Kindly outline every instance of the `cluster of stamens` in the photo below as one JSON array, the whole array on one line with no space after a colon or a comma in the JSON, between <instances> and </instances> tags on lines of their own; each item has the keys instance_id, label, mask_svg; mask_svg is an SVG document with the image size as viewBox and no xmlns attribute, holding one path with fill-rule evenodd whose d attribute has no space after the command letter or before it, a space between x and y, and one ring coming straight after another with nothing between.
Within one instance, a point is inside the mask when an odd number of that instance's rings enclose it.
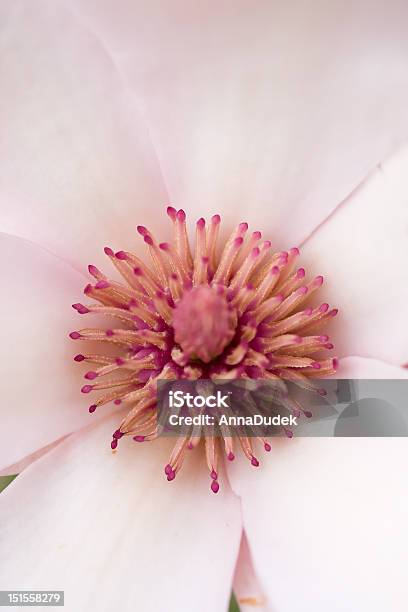
<instances>
[{"instance_id":1,"label":"cluster of stamens","mask_svg":"<svg viewBox=\"0 0 408 612\"><path fill-rule=\"evenodd\" d=\"M220 216L215 214L208 225L202 217L197 223L194 256L190 249L184 211L168 207L167 212L174 226L174 243L158 243L145 226L136 228L147 246L152 262L151 268L133 253L105 248L105 253L123 278L121 282L110 279L92 264L88 269L95 282L85 287L84 294L94 303L73 305L79 314L106 315L118 323L109 329L87 328L69 333L72 340L100 341L101 345L115 347L104 354L77 354L74 359L94 366L85 375L87 382L80 391L85 394L95 391L103 391L89 408L90 413L109 403L128 407L128 412L113 435L110 446L114 451L123 436L131 436L135 442L151 441L160 435L157 418L157 380L260 379L267 381L291 381L318 392L312 380L332 375L337 368L337 360L326 356L324 351L334 349L327 336L316 332L338 313L325 302L317 306L310 305L310 297L323 285L322 275L306 282L304 269L296 267L300 249L294 247L287 252L273 252L270 240L262 241L259 230L247 236L248 223L240 223L218 252ZM268 440L263 438L256 439L241 435L219 438L201 435L195 427L190 434L178 437L165 470L167 481L172 481L182 466L187 452L204 444L213 493L219 492L218 465L222 452L230 462L234 460L234 442L238 441L243 452L253 466L260 466L252 446L259 441L266 451L272 450ZM293 401L289 408L296 414L310 415ZM284 433L291 438L292 432L285 428Z\"/></svg>"}]
</instances>

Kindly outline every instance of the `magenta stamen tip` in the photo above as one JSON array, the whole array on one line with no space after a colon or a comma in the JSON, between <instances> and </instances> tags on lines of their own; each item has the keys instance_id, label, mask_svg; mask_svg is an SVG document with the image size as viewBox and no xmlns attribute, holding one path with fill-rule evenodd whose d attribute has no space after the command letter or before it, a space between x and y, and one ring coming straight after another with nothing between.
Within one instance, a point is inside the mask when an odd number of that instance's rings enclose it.
<instances>
[{"instance_id":1,"label":"magenta stamen tip","mask_svg":"<svg viewBox=\"0 0 408 612\"><path fill-rule=\"evenodd\" d=\"M325 389L321 388L318 389L318 394L323 397L327 395L327 391Z\"/></svg>"},{"instance_id":2,"label":"magenta stamen tip","mask_svg":"<svg viewBox=\"0 0 408 612\"><path fill-rule=\"evenodd\" d=\"M113 438L116 439L121 439L123 437L124 433L119 429L113 433Z\"/></svg>"},{"instance_id":3,"label":"magenta stamen tip","mask_svg":"<svg viewBox=\"0 0 408 612\"><path fill-rule=\"evenodd\" d=\"M275 275L279 274L280 270L278 266L273 266L271 270L271 272L274 276Z\"/></svg>"},{"instance_id":4,"label":"magenta stamen tip","mask_svg":"<svg viewBox=\"0 0 408 612\"><path fill-rule=\"evenodd\" d=\"M93 276L97 276L99 275L99 271L97 267L91 264L89 265L88 266L88 272Z\"/></svg>"},{"instance_id":5,"label":"magenta stamen tip","mask_svg":"<svg viewBox=\"0 0 408 612\"><path fill-rule=\"evenodd\" d=\"M83 362L81 361L85 360L85 356L81 354L77 354L74 358L74 361L79 362Z\"/></svg>"},{"instance_id":6,"label":"magenta stamen tip","mask_svg":"<svg viewBox=\"0 0 408 612\"><path fill-rule=\"evenodd\" d=\"M311 365L311 366L313 369L317 369L317 370L321 369L321 367L320 363L316 362L313 362Z\"/></svg>"},{"instance_id":7,"label":"magenta stamen tip","mask_svg":"<svg viewBox=\"0 0 408 612\"><path fill-rule=\"evenodd\" d=\"M125 360L121 358L116 358L115 361L116 365L121 366L123 366L125 364Z\"/></svg>"},{"instance_id":8,"label":"magenta stamen tip","mask_svg":"<svg viewBox=\"0 0 408 612\"><path fill-rule=\"evenodd\" d=\"M299 268L296 274L297 278L304 278L305 276L305 269L303 268Z\"/></svg>"},{"instance_id":9,"label":"magenta stamen tip","mask_svg":"<svg viewBox=\"0 0 408 612\"><path fill-rule=\"evenodd\" d=\"M138 225L136 229L137 229L137 231L141 236L145 236L148 232L147 228L141 225Z\"/></svg>"},{"instance_id":10,"label":"magenta stamen tip","mask_svg":"<svg viewBox=\"0 0 408 612\"><path fill-rule=\"evenodd\" d=\"M176 209L172 206L168 206L167 209L167 214L173 221L176 219L177 213Z\"/></svg>"},{"instance_id":11,"label":"magenta stamen tip","mask_svg":"<svg viewBox=\"0 0 408 612\"><path fill-rule=\"evenodd\" d=\"M153 241L151 237L149 235L145 235L144 238L144 242L150 246L154 245L153 244Z\"/></svg>"},{"instance_id":12,"label":"magenta stamen tip","mask_svg":"<svg viewBox=\"0 0 408 612\"><path fill-rule=\"evenodd\" d=\"M92 289L92 286L89 282L85 287L83 291L84 294L87 295L89 294Z\"/></svg>"},{"instance_id":13,"label":"magenta stamen tip","mask_svg":"<svg viewBox=\"0 0 408 612\"><path fill-rule=\"evenodd\" d=\"M320 286L322 285L324 281L324 277L320 275L314 279L314 283L318 286Z\"/></svg>"},{"instance_id":14,"label":"magenta stamen tip","mask_svg":"<svg viewBox=\"0 0 408 612\"><path fill-rule=\"evenodd\" d=\"M304 411L304 413L305 417L310 418L312 418L313 415L311 411Z\"/></svg>"},{"instance_id":15,"label":"magenta stamen tip","mask_svg":"<svg viewBox=\"0 0 408 612\"><path fill-rule=\"evenodd\" d=\"M304 295L308 293L308 288L307 286L303 286L298 289L298 295Z\"/></svg>"},{"instance_id":16,"label":"magenta stamen tip","mask_svg":"<svg viewBox=\"0 0 408 612\"><path fill-rule=\"evenodd\" d=\"M186 214L184 210L183 209L179 209L177 213L177 216L178 220L184 222L186 218Z\"/></svg>"},{"instance_id":17,"label":"magenta stamen tip","mask_svg":"<svg viewBox=\"0 0 408 612\"><path fill-rule=\"evenodd\" d=\"M120 399L115 399L113 403L116 405L120 405L122 402L122 400Z\"/></svg>"},{"instance_id":18,"label":"magenta stamen tip","mask_svg":"<svg viewBox=\"0 0 408 612\"><path fill-rule=\"evenodd\" d=\"M79 332L75 331L74 331L69 334L69 337L74 340L78 339L82 336L81 335Z\"/></svg>"},{"instance_id":19,"label":"magenta stamen tip","mask_svg":"<svg viewBox=\"0 0 408 612\"><path fill-rule=\"evenodd\" d=\"M218 493L220 487L218 482L214 480L211 484L211 489L214 494Z\"/></svg>"},{"instance_id":20,"label":"magenta stamen tip","mask_svg":"<svg viewBox=\"0 0 408 612\"><path fill-rule=\"evenodd\" d=\"M164 251L169 251L170 249L170 245L168 243L164 242L159 244L159 248Z\"/></svg>"},{"instance_id":21,"label":"magenta stamen tip","mask_svg":"<svg viewBox=\"0 0 408 612\"><path fill-rule=\"evenodd\" d=\"M322 335L318 337L319 342L320 342L324 343L328 341L329 340L329 336L327 335Z\"/></svg>"},{"instance_id":22,"label":"magenta stamen tip","mask_svg":"<svg viewBox=\"0 0 408 612\"><path fill-rule=\"evenodd\" d=\"M116 439L114 439L112 440L110 445L112 450L115 450L117 448L118 442Z\"/></svg>"},{"instance_id":23,"label":"magenta stamen tip","mask_svg":"<svg viewBox=\"0 0 408 612\"><path fill-rule=\"evenodd\" d=\"M308 316L312 314L313 310L311 307L306 308L304 311L303 311L305 315L309 315Z\"/></svg>"},{"instance_id":24,"label":"magenta stamen tip","mask_svg":"<svg viewBox=\"0 0 408 612\"><path fill-rule=\"evenodd\" d=\"M233 461L235 458L235 456L233 452L229 452L227 456L227 458L229 461Z\"/></svg>"},{"instance_id":25,"label":"magenta stamen tip","mask_svg":"<svg viewBox=\"0 0 408 612\"><path fill-rule=\"evenodd\" d=\"M324 348L329 349L327 350L332 350L334 348L334 344L330 343L326 343L324 346Z\"/></svg>"},{"instance_id":26,"label":"magenta stamen tip","mask_svg":"<svg viewBox=\"0 0 408 612\"><path fill-rule=\"evenodd\" d=\"M221 222L221 218L219 214L216 214L212 216L211 220L213 224L219 224Z\"/></svg>"},{"instance_id":27,"label":"magenta stamen tip","mask_svg":"<svg viewBox=\"0 0 408 612\"><path fill-rule=\"evenodd\" d=\"M333 358L332 363L332 365L333 369L337 369L339 365L339 360L337 358Z\"/></svg>"},{"instance_id":28,"label":"magenta stamen tip","mask_svg":"<svg viewBox=\"0 0 408 612\"><path fill-rule=\"evenodd\" d=\"M213 480L217 480L218 476L217 472L213 469L210 474L210 476Z\"/></svg>"},{"instance_id":29,"label":"magenta stamen tip","mask_svg":"<svg viewBox=\"0 0 408 612\"><path fill-rule=\"evenodd\" d=\"M114 331L110 329L109 329L105 331L106 335L106 336L111 337L114 335Z\"/></svg>"},{"instance_id":30,"label":"magenta stamen tip","mask_svg":"<svg viewBox=\"0 0 408 612\"><path fill-rule=\"evenodd\" d=\"M170 482L175 479L176 473L176 472L172 470L168 475L167 473L167 480Z\"/></svg>"},{"instance_id":31,"label":"magenta stamen tip","mask_svg":"<svg viewBox=\"0 0 408 612\"><path fill-rule=\"evenodd\" d=\"M170 464L167 464L164 469L164 473L167 475L169 475L173 470Z\"/></svg>"},{"instance_id":32,"label":"magenta stamen tip","mask_svg":"<svg viewBox=\"0 0 408 612\"><path fill-rule=\"evenodd\" d=\"M74 303L76 304L72 304L72 308L73 308L80 314L85 314L90 312L90 311L87 307L80 303Z\"/></svg>"},{"instance_id":33,"label":"magenta stamen tip","mask_svg":"<svg viewBox=\"0 0 408 612\"><path fill-rule=\"evenodd\" d=\"M242 232L246 232L248 229L248 224L247 222L243 222L239 224L239 231Z\"/></svg>"},{"instance_id":34,"label":"magenta stamen tip","mask_svg":"<svg viewBox=\"0 0 408 612\"><path fill-rule=\"evenodd\" d=\"M300 251L298 247L294 247L290 249L290 254L294 256L298 256L300 253Z\"/></svg>"},{"instance_id":35,"label":"magenta stamen tip","mask_svg":"<svg viewBox=\"0 0 408 612\"><path fill-rule=\"evenodd\" d=\"M329 308L329 304L325 303L324 303L319 307L319 311L323 313L327 312L328 308Z\"/></svg>"},{"instance_id":36,"label":"magenta stamen tip","mask_svg":"<svg viewBox=\"0 0 408 612\"><path fill-rule=\"evenodd\" d=\"M85 379L89 380L93 380L97 377L97 373L93 371L88 371L84 376Z\"/></svg>"},{"instance_id":37,"label":"magenta stamen tip","mask_svg":"<svg viewBox=\"0 0 408 612\"><path fill-rule=\"evenodd\" d=\"M82 393L87 394L92 391L93 387L92 385L86 385L82 387L81 390Z\"/></svg>"},{"instance_id":38,"label":"magenta stamen tip","mask_svg":"<svg viewBox=\"0 0 408 612\"><path fill-rule=\"evenodd\" d=\"M95 411L97 407L94 403L93 405L89 406L89 413L91 413L95 412Z\"/></svg>"},{"instance_id":39,"label":"magenta stamen tip","mask_svg":"<svg viewBox=\"0 0 408 612\"><path fill-rule=\"evenodd\" d=\"M204 218L200 218L197 222L197 224L196 224L198 229L203 229L205 226L205 220Z\"/></svg>"},{"instance_id":40,"label":"magenta stamen tip","mask_svg":"<svg viewBox=\"0 0 408 612\"><path fill-rule=\"evenodd\" d=\"M269 443L265 442L264 445L264 447L265 451L270 452L271 450L271 445Z\"/></svg>"},{"instance_id":41,"label":"magenta stamen tip","mask_svg":"<svg viewBox=\"0 0 408 612\"><path fill-rule=\"evenodd\" d=\"M117 252L116 251L115 256L116 258L123 261L126 260L127 260L127 255L125 251L122 250Z\"/></svg>"},{"instance_id":42,"label":"magenta stamen tip","mask_svg":"<svg viewBox=\"0 0 408 612\"><path fill-rule=\"evenodd\" d=\"M251 465L255 467L258 467L259 465L259 461L255 458L257 457L252 456L251 461Z\"/></svg>"},{"instance_id":43,"label":"magenta stamen tip","mask_svg":"<svg viewBox=\"0 0 408 612\"><path fill-rule=\"evenodd\" d=\"M238 247L242 245L244 240L242 236L240 236L234 239L234 244L237 248Z\"/></svg>"},{"instance_id":44,"label":"magenta stamen tip","mask_svg":"<svg viewBox=\"0 0 408 612\"><path fill-rule=\"evenodd\" d=\"M95 288L98 289L105 289L109 287L109 285L108 281L104 280L100 280L95 284Z\"/></svg>"},{"instance_id":45,"label":"magenta stamen tip","mask_svg":"<svg viewBox=\"0 0 408 612\"><path fill-rule=\"evenodd\" d=\"M137 435L133 437L133 439L135 442L139 442L140 443L145 441L145 436L143 435Z\"/></svg>"},{"instance_id":46,"label":"magenta stamen tip","mask_svg":"<svg viewBox=\"0 0 408 612\"><path fill-rule=\"evenodd\" d=\"M114 254L113 250L109 247L104 247L104 252L107 256L112 257L114 256Z\"/></svg>"},{"instance_id":47,"label":"magenta stamen tip","mask_svg":"<svg viewBox=\"0 0 408 612\"><path fill-rule=\"evenodd\" d=\"M332 310L331 310L329 314L330 316L335 317L338 313L338 309L336 308Z\"/></svg>"}]
</instances>

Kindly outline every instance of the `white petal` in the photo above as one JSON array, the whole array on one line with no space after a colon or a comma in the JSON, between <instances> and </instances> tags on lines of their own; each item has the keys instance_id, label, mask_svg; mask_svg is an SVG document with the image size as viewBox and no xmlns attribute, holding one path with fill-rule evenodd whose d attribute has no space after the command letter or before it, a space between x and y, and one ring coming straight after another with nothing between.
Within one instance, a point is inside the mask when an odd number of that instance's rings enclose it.
<instances>
[{"instance_id":1,"label":"white petal","mask_svg":"<svg viewBox=\"0 0 408 612\"><path fill-rule=\"evenodd\" d=\"M408 301L407 263L408 259L408 146L404 146L392 157L378 168L366 182L340 207L329 221L321 226L305 245L302 251L302 263L308 264L308 270L325 275L325 284L319 295L341 310L332 325L333 339L338 355L356 355L375 358L396 364L405 363L408 353L408 327L406 319L406 305Z\"/></svg>"},{"instance_id":2,"label":"white petal","mask_svg":"<svg viewBox=\"0 0 408 612\"><path fill-rule=\"evenodd\" d=\"M81 267L88 263L97 263L105 243L115 248L130 248L136 241L136 224L145 222L148 213L154 227L158 215L150 215L168 201L160 172L144 122L140 118L136 99L125 87L111 57L95 37L58 3L51 0L4 0L0 10L0 52L2 59L0 94L1 98L0 201L0 230L34 240Z\"/></svg>"},{"instance_id":3,"label":"white petal","mask_svg":"<svg viewBox=\"0 0 408 612\"><path fill-rule=\"evenodd\" d=\"M2 434L0 449L0 468L5 468L70 432L93 422L94 415L88 413L86 404L79 391L81 384L81 374L72 359L79 347L67 337L70 331L77 328L79 316L71 309L71 305L81 293L85 278L70 266L41 248L18 238L0 234L0 268L3 297L0 302L1 330L0 357L1 400L0 407ZM106 415L106 411L101 410L101 415Z\"/></svg>"},{"instance_id":4,"label":"white petal","mask_svg":"<svg viewBox=\"0 0 408 612\"><path fill-rule=\"evenodd\" d=\"M261 586L255 569L253 565L253 561L246 534L247 533L243 532L233 582L233 591L239 606L240 612L253 612L255 607L257 612L269 612L270 608L267 604L264 592Z\"/></svg>"},{"instance_id":5,"label":"white petal","mask_svg":"<svg viewBox=\"0 0 408 612\"><path fill-rule=\"evenodd\" d=\"M14 463L9 464L4 467L0 470L0 477L16 475L19 474L28 467L34 462L49 452L63 441L68 436L64 436L52 442L25 456L20 460Z\"/></svg>"},{"instance_id":6,"label":"white petal","mask_svg":"<svg viewBox=\"0 0 408 612\"><path fill-rule=\"evenodd\" d=\"M336 374L336 378L365 379L408 379L408 369L399 367L374 359L355 357L346 357L339 360L339 368Z\"/></svg>"},{"instance_id":7,"label":"white petal","mask_svg":"<svg viewBox=\"0 0 408 612\"><path fill-rule=\"evenodd\" d=\"M238 552L241 530L240 503L227 486L216 496L209 491L209 480L203 457L200 452L192 453L182 471L171 484L166 481L163 470L170 449L171 439L137 445L130 440L122 439L118 452L112 453L109 447L110 436L116 425L111 419L87 432L76 434L34 464L15 480L0 497L1 553L1 588L14 589L20 588L31 589L57 588L65 590L65 609L69 612L96 610L100 612L143 610L147 612L191 610L202 612L226 610L230 594L234 564Z\"/></svg>"},{"instance_id":8,"label":"white petal","mask_svg":"<svg viewBox=\"0 0 408 612\"><path fill-rule=\"evenodd\" d=\"M291 440L275 439L270 455L262 461L260 470L250 470L245 461L239 461L228 470L233 488L242 497L243 519L254 562L271 608L280 612L302 612L306 609L316 612L338 611L403 612L408 595L405 571L407 560L408 535L405 527L408 510L408 490L404 470L408 457L406 438L295 438ZM370 377L399 378L404 376L398 368L370 360L351 358L345 365L358 376Z\"/></svg>"},{"instance_id":9,"label":"white petal","mask_svg":"<svg viewBox=\"0 0 408 612\"><path fill-rule=\"evenodd\" d=\"M99 34L141 100L174 205L194 210L198 217L209 210L221 212L231 223L244 218L272 234L278 245L294 246L308 235L393 147L408 131L408 40L404 25L408 17L408 6L399 0L375 4L362 0L346 3L342 1L302 3L260 1L255 6L245 0L217 2L216 6L182 0L144 3L122 0L119 4L110 0L69 0L90 27Z\"/></svg>"}]
</instances>

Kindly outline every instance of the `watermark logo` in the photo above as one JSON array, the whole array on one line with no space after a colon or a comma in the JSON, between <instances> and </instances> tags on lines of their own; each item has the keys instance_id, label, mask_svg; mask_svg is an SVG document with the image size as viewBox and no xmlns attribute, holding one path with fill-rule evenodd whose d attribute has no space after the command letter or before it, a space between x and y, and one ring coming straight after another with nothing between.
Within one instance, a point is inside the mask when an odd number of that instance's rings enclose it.
<instances>
[{"instance_id":1,"label":"watermark logo","mask_svg":"<svg viewBox=\"0 0 408 612\"><path fill-rule=\"evenodd\" d=\"M328 392L316 386L316 392L312 393L288 382L241 379L237 380L198 380L158 381L158 428L162 435L192 435L192 428L201 428L198 434L212 436L226 436L265 437L280 435L292 436L294 429L298 428L301 417L312 418L311 406L321 408L321 404L327 405ZM345 388L343 384L342 390L335 386L336 400ZM309 409L303 409L300 402L308 405ZM302 397L297 396L300 389ZM349 389L346 398L350 397Z\"/></svg>"},{"instance_id":2,"label":"watermark logo","mask_svg":"<svg viewBox=\"0 0 408 612\"><path fill-rule=\"evenodd\" d=\"M171 388L168 392L169 404L169 408L182 408L185 406L189 408L230 408L229 400L231 394L230 390L227 394L222 394L221 390L217 390L215 395L204 395L197 393L184 392L181 390L173 391Z\"/></svg>"},{"instance_id":3,"label":"watermark logo","mask_svg":"<svg viewBox=\"0 0 408 612\"><path fill-rule=\"evenodd\" d=\"M294 436L303 437L406 436L408 432L408 407L406 403L408 380L353 380L328 378L314 381L306 386L278 379L273 381L243 379L233 380L196 380L158 381L157 422L160 435L175 436L242 436L251 437Z\"/></svg>"}]
</instances>

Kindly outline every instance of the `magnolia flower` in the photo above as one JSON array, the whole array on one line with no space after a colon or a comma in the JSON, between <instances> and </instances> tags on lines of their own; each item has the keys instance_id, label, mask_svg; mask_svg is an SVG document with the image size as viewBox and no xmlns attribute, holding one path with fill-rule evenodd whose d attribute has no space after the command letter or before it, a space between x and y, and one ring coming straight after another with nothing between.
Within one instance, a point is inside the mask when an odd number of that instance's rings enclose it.
<instances>
[{"instance_id":1,"label":"magnolia flower","mask_svg":"<svg viewBox=\"0 0 408 612\"><path fill-rule=\"evenodd\" d=\"M168 483L162 474L173 444L163 438L139 446L125 438L113 454L108 444L122 407L108 404L90 415L79 392L81 376L67 332L78 328L78 315L70 308L87 281L83 272L88 262L102 269L105 244L143 258L135 227L141 224L168 243L162 212L168 201L187 211L190 221L220 213L230 232L241 220L264 232L277 252L300 246L302 264L312 274L323 274L322 299L341 308L330 329L340 361L340 377L407 378L406 284L408 169L406 102L408 98L406 8L397 1L378 8L362 1L350 4L352 19L345 21L345 2L281 5L220 2L215 9L183 3L69 2L14 0L1 5L1 163L0 167L2 294L2 474L21 473L0 496L0 589L64 589L67 610L225 611L232 586L242 610L313 611L339 610L402 611L407 594L404 580L406 491L402 476L407 450L403 439L297 438L276 440L255 470L240 456L226 467L219 461L221 487L216 496L208 490L208 472L199 447L189 455L175 481Z\"/></svg>"}]
</instances>

